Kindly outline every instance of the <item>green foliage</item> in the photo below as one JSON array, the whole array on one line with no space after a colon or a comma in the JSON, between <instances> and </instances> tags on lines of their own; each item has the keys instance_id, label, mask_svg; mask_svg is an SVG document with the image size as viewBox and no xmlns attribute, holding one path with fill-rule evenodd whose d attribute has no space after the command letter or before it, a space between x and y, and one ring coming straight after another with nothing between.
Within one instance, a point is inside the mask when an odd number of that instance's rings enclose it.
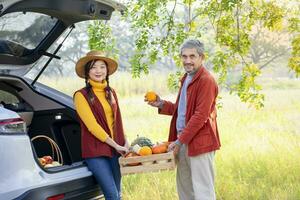
<instances>
[{"instance_id":1,"label":"green foliage","mask_svg":"<svg viewBox=\"0 0 300 200\"><path fill-rule=\"evenodd\" d=\"M169 74L167 81L168 87L169 89L170 87L171 91L178 91L178 90L180 87L180 80L183 75L183 72L181 71L176 71L178 72Z\"/></svg>"},{"instance_id":2,"label":"green foliage","mask_svg":"<svg viewBox=\"0 0 300 200\"><path fill-rule=\"evenodd\" d=\"M128 5L128 9L126 15L126 20L130 21L132 25L131 30L136 33L135 44L136 49L134 54L130 61L131 62L133 77L139 77L140 72L148 73L149 65L154 64L160 57L168 55L172 55L176 52L178 47L182 42L186 36L183 23L174 23L174 11L168 16L168 11L166 7L168 1L148 0L137 0L134 5L131 1ZM159 28L162 32L161 36L157 30Z\"/></svg>"},{"instance_id":3,"label":"green foliage","mask_svg":"<svg viewBox=\"0 0 300 200\"><path fill-rule=\"evenodd\" d=\"M293 38L292 39L292 53L291 51L292 56L290 57L288 65L290 69L294 71L295 72L297 77L299 77L300 73L300 19L295 17L293 17L289 19L289 30L291 33L295 33ZM297 13L300 14L300 12Z\"/></svg>"},{"instance_id":4,"label":"green foliage","mask_svg":"<svg viewBox=\"0 0 300 200\"><path fill-rule=\"evenodd\" d=\"M256 83L256 77L258 77L261 73L260 71L255 64L251 64L244 67L242 73L242 77L238 83L232 86L235 92L236 90L239 97L240 97L241 101L246 102L248 102L256 108L260 108L263 107L264 95L259 93L262 89L261 86Z\"/></svg>"},{"instance_id":5,"label":"green foliage","mask_svg":"<svg viewBox=\"0 0 300 200\"><path fill-rule=\"evenodd\" d=\"M228 70L235 67L238 62L237 58L230 52L226 53L225 51L217 51L215 54L215 55L212 60L213 66L213 70L219 75L218 80L218 82L220 86L225 86L226 88L226 83L228 72Z\"/></svg>"},{"instance_id":6,"label":"green foliage","mask_svg":"<svg viewBox=\"0 0 300 200\"><path fill-rule=\"evenodd\" d=\"M109 55L113 57L117 57L117 50L115 47L115 39L112 35L112 32L110 27L106 22L100 21L94 21L88 26L89 42L89 48L92 50L99 50L105 52Z\"/></svg>"},{"instance_id":7,"label":"green foliage","mask_svg":"<svg viewBox=\"0 0 300 200\"><path fill-rule=\"evenodd\" d=\"M260 14L260 19L264 24L264 26L272 30L278 30L282 29L283 23L283 18L285 14L284 10L280 7L273 1L268 1L266 2L262 2L262 7Z\"/></svg>"},{"instance_id":8,"label":"green foliage","mask_svg":"<svg viewBox=\"0 0 300 200\"><path fill-rule=\"evenodd\" d=\"M293 13L284 5L279 5L277 0L270 1L268 0L206 0L202 1L188 0L175 1L165 0L134 0L127 3L127 10L122 19L131 24L130 31L134 33L133 39L135 44L130 61L131 67L131 72L133 77L140 77L141 73L149 74L149 68L155 64L161 57L168 56L174 58L176 64L180 67L180 60L178 57L179 48L183 41L188 38L200 38L207 33L208 28L214 30L214 33L210 35L214 40L215 47L208 52L208 55L213 64L214 71L218 74L219 82L222 86L227 86L226 84L230 78L228 73L235 68L239 68L241 78L239 82L231 87L228 87L233 94L237 94L243 101L251 103L258 108L263 106L263 96L260 92L259 86L255 81L260 71L260 67L254 67L253 61L245 59L250 53L250 48L252 43L250 36L254 26L259 25L272 31L280 31L289 29L292 36L292 52L289 62L289 66L299 77L299 8L293 8ZM96 44L97 47L105 48L106 43L108 49L112 49L113 42L101 42L107 37L111 40L110 29L102 24L94 24L95 28L90 27L89 35L90 35L91 44ZM179 85L174 82L178 80L178 73L169 76L168 85L175 88ZM97 31L101 33L101 38L97 37ZM289 19L289 23L286 23L285 19Z\"/></svg>"},{"instance_id":9,"label":"green foliage","mask_svg":"<svg viewBox=\"0 0 300 200\"><path fill-rule=\"evenodd\" d=\"M300 73L300 34L298 34L294 39L293 37L292 46L292 56L289 60L289 67L295 72L297 77L299 77Z\"/></svg>"},{"instance_id":10,"label":"green foliage","mask_svg":"<svg viewBox=\"0 0 300 200\"><path fill-rule=\"evenodd\" d=\"M289 25L288 27L291 32L299 32L300 30L300 19L295 17L293 17L288 20L289 24Z\"/></svg>"}]
</instances>

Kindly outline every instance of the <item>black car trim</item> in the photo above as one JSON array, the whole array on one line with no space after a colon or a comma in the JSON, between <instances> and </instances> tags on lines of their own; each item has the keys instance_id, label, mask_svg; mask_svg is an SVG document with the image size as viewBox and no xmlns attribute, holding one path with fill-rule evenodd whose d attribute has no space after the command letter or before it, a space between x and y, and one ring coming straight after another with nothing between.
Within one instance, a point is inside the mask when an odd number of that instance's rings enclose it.
<instances>
[{"instance_id":1,"label":"black car trim","mask_svg":"<svg viewBox=\"0 0 300 200\"><path fill-rule=\"evenodd\" d=\"M62 42L57 46L53 54L52 53L53 57L52 55L41 69L39 73L37 74L35 78L31 84L33 86L36 81L37 81L40 76L44 71L52 60L56 55L57 53L60 49L65 41L71 33L75 27L76 26L72 25L68 33L64 38ZM40 53L41 50L37 51ZM42 50L45 52L47 51Z\"/></svg>"},{"instance_id":2,"label":"black car trim","mask_svg":"<svg viewBox=\"0 0 300 200\"><path fill-rule=\"evenodd\" d=\"M6 133L0 132L0 135L3 136L17 136L26 135L26 133Z\"/></svg>"},{"instance_id":3,"label":"black car trim","mask_svg":"<svg viewBox=\"0 0 300 200\"><path fill-rule=\"evenodd\" d=\"M88 176L90 177L86 177L74 180L56 184L46 186L33 189L27 191L18 197L13 200L44 200L48 198L49 197L61 194L65 195L64 199L73 200L84 200L99 196L101 196L102 192L99 186L97 185L93 176Z\"/></svg>"},{"instance_id":4,"label":"black car trim","mask_svg":"<svg viewBox=\"0 0 300 200\"><path fill-rule=\"evenodd\" d=\"M2 10L4 7L1 3L0 5L0 12L1 14Z\"/></svg>"},{"instance_id":5,"label":"black car trim","mask_svg":"<svg viewBox=\"0 0 300 200\"><path fill-rule=\"evenodd\" d=\"M15 91L20 92L23 90L23 89L17 86L13 85L12 84L5 81L1 81L2 83L14 89Z\"/></svg>"},{"instance_id":6,"label":"black car trim","mask_svg":"<svg viewBox=\"0 0 300 200\"><path fill-rule=\"evenodd\" d=\"M32 64L38 60L41 56L40 52L42 51L46 52L47 50L54 42L67 28L75 23L82 21L99 19L104 20L110 20L112 13L115 9L110 5L105 4L97 1L91 0L81 1L83 0L42 0L44 1L36 0L27 0L25 1L21 1L11 4L8 8L4 8L2 13L0 15L1 16L8 13L15 12L35 12L45 14L49 16L54 17L58 19L57 23L36 48L31 50L27 49L26 54L19 56L15 56L8 54L4 54L0 55L1 64L26 65Z\"/></svg>"},{"instance_id":7,"label":"black car trim","mask_svg":"<svg viewBox=\"0 0 300 200\"><path fill-rule=\"evenodd\" d=\"M1 64L5 64L22 65L28 65L33 63L37 61L42 55L41 53L40 55L40 51L46 51L55 41L68 27L68 25L67 25L61 21L58 20L57 22L47 35L45 37L35 49L29 51L31 52L29 53L24 56L20 56L20 57L7 54L0 54L0 56Z\"/></svg>"},{"instance_id":8,"label":"black car trim","mask_svg":"<svg viewBox=\"0 0 300 200\"><path fill-rule=\"evenodd\" d=\"M38 83L38 82L33 86L28 82L33 80L26 78L25 79L17 76L15 75L7 74L9 75L4 75L5 78L9 77L10 78L14 78L21 81L23 83L35 93L41 96L45 97L58 104L62 106L66 107L70 109L75 113L74 105L68 105L66 102L62 103L59 101L36 90L37 85L40 85L48 90L51 90L59 93L64 96L69 98L72 99L72 97L50 87L41 83ZM4 76L0 74L0 78ZM26 79L28 80L25 80Z\"/></svg>"},{"instance_id":9,"label":"black car trim","mask_svg":"<svg viewBox=\"0 0 300 200\"><path fill-rule=\"evenodd\" d=\"M61 58L61 57L56 55L52 53L50 53L44 50L41 49L37 52L41 55L42 55L46 56L50 58L54 58L60 60Z\"/></svg>"},{"instance_id":10,"label":"black car trim","mask_svg":"<svg viewBox=\"0 0 300 200\"><path fill-rule=\"evenodd\" d=\"M65 1L57 0L42 0L44 1L38 0L26 0L20 1L15 3L4 9L1 15L8 13L15 12L35 12L45 14L59 19L69 25L81 21L98 19L109 20L113 11L116 10L111 6L97 1L91 0L84 0L86 1L78 0L63 0Z\"/></svg>"}]
</instances>

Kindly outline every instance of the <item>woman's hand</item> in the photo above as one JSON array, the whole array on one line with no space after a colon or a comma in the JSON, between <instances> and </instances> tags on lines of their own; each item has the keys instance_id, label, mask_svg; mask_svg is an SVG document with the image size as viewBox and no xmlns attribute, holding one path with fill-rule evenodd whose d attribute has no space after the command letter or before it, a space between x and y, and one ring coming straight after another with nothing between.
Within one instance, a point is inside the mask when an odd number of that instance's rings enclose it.
<instances>
[{"instance_id":1,"label":"woman's hand","mask_svg":"<svg viewBox=\"0 0 300 200\"><path fill-rule=\"evenodd\" d=\"M128 148L124 146L116 145L115 149L117 149L115 150L121 154L122 155L126 155L124 154L128 153L129 149Z\"/></svg>"},{"instance_id":2,"label":"woman's hand","mask_svg":"<svg viewBox=\"0 0 300 200\"><path fill-rule=\"evenodd\" d=\"M125 141L124 148L125 146L128 150L130 146L130 145L127 139L125 139Z\"/></svg>"},{"instance_id":3,"label":"woman's hand","mask_svg":"<svg viewBox=\"0 0 300 200\"><path fill-rule=\"evenodd\" d=\"M122 146L118 144L112 139L109 137L105 140L106 143L112 147L118 152L122 155L126 154L129 150L129 148L125 146Z\"/></svg>"}]
</instances>

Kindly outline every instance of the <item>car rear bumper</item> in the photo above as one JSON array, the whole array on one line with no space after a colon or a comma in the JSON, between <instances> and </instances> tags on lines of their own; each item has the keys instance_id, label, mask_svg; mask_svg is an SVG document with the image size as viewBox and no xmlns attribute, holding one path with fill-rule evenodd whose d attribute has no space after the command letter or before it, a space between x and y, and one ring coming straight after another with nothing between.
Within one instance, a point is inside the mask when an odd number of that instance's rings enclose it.
<instances>
[{"instance_id":1,"label":"car rear bumper","mask_svg":"<svg viewBox=\"0 0 300 200\"><path fill-rule=\"evenodd\" d=\"M100 188L95 182L94 178L91 176L92 177L87 177L62 183L46 186L29 190L20 196L14 199L15 200L43 200L48 198L49 197L61 194L65 194L63 199L68 200L81 200L96 199L103 198L102 192Z\"/></svg>"}]
</instances>

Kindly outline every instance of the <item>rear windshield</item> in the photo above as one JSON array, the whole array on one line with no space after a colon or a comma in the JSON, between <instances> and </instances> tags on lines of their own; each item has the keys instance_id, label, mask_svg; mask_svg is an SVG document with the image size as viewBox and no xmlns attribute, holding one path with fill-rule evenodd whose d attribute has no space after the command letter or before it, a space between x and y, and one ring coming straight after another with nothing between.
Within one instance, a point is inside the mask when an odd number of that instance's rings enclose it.
<instances>
[{"instance_id":1,"label":"rear windshield","mask_svg":"<svg viewBox=\"0 0 300 200\"><path fill-rule=\"evenodd\" d=\"M43 14L28 12L17 12L15 13L10 13L5 15L1 17L0 24L0 53L10 54L19 56L24 55L27 51L31 49L35 49L38 45L54 26L57 21L57 19L51 17Z\"/></svg>"}]
</instances>

